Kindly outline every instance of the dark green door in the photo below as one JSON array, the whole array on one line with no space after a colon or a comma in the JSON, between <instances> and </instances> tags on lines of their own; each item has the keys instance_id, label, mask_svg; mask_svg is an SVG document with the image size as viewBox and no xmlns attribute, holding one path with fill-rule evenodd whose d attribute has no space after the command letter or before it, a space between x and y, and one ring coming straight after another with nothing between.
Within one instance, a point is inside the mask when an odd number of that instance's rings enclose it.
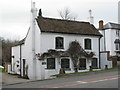
<instances>
[{"instance_id":1,"label":"dark green door","mask_svg":"<svg viewBox=\"0 0 120 90\"><path fill-rule=\"evenodd\" d=\"M79 70L85 70L86 68L86 59L85 58L81 58L79 61Z\"/></svg>"},{"instance_id":2,"label":"dark green door","mask_svg":"<svg viewBox=\"0 0 120 90\"><path fill-rule=\"evenodd\" d=\"M69 59L61 59L61 68L68 69L70 68L70 64Z\"/></svg>"},{"instance_id":3,"label":"dark green door","mask_svg":"<svg viewBox=\"0 0 120 90\"><path fill-rule=\"evenodd\" d=\"M25 77L25 59L23 59L23 77Z\"/></svg>"},{"instance_id":4,"label":"dark green door","mask_svg":"<svg viewBox=\"0 0 120 90\"><path fill-rule=\"evenodd\" d=\"M93 58L92 61L92 68L94 69L98 69L98 64L97 66L98 63L97 58Z\"/></svg>"}]
</instances>

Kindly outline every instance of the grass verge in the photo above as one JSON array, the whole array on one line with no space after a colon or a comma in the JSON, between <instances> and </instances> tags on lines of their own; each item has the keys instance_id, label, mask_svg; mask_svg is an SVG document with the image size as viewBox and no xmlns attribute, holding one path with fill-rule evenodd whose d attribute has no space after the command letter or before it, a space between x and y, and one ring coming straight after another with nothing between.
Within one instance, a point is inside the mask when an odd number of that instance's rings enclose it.
<instances>
[{"instance_id":1,"label":"grass verge","mask_svg":"<svg viewBox=\"0 0 120 90\"><path fill-rule=\"evenodd\" d=\"M115 67L113 68L101 70L89 71L83 72L71 73L60 74L52 75L53 76L59 77L71 75L79 74L83 74L93 72L105 71L117 69L120 69L120 67Z\"/></svg>"}]
</instances>

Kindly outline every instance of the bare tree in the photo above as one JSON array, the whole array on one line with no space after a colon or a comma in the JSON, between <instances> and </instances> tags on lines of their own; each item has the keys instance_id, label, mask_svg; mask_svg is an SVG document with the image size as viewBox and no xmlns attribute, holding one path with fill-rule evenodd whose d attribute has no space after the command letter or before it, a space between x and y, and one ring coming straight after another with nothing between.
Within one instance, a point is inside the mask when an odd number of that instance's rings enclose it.
<instances>
[{"instance_id":1,"label":"bare tree","mask_svg":"<svg viewBox=\"0 0 120 90\"><path fill-rule=\"evenodd\" d=\"M94 52L86 52L81 46L78 41L74 40L76 41L72 41L69 45L69 47L67 51L68 52L70 57L71 57L73 64L75 73L76 72L78 72L79 60L80 58L85 57L88 59L90 59L95 55Z\"/></svg>"},{"instance_id":2,"label":"bare tree","mask_svg":"<svg viewBox=\"0 0 120 90\"><path fill-rule=\"evenodd\" d=\"M2 66L3 64L4 66L5 62L11 62L11 48L14 44L18 42L17 40L11 41L13 40L5 39L2 37L0 37L0 43L3 43L0 45L0 49L2 52L2 59L1 58L0 60L2 60Z\"/></svg>"},{"instance_id":3,"label":"bare tree","mask_svg":"<svg viewBox=\"0 0 120 90\"><path fill-rule=\"evenodd\" d=\"M69 45L69 47L67 51L68 52L70 57L71 57L73 64L75 72L78 72L79 58L82 58L80 57L84 56L85 52L81 46L80 45L78 41L72 41Z\"/></svg>"},{"instance_id":4,"label":"bare tree","mask_svg":"<svg viewBox=\"0 0 120 90\"><path fill-rule=\"evenodd\" d=\"M58 11L61 18L67 20L76 20L77 16L73 15L72 14L69 8L65 8L64 10L60 10Z\"/></svg>"}]
</instances>

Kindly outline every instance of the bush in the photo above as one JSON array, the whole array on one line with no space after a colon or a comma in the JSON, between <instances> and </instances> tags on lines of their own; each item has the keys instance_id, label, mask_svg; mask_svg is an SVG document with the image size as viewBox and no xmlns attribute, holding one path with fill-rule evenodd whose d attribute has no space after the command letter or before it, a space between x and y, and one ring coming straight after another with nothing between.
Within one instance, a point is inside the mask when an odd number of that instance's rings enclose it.
<instances>
[{"instance_id":1,"label":"bush","mask_svg":"<svg viewBox=\"0 0 120 90\"><path fill-rule=\"evenodd\" d=\"M0 72L4 72L5 70L2 68L0 68Z\"/></svg>"}]
</instances>

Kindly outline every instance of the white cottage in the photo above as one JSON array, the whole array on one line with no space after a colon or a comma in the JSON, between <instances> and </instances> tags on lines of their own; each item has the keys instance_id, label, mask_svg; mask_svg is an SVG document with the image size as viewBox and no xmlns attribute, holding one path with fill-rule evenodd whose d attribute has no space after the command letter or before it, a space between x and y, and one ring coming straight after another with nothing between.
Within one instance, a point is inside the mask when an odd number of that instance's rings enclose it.
<instances>
[{"instance_id":1,"label":"white cottage","mask_svg":"<svg viewBox=\"0 0 120 90\"><path fill-rule=\"evenodd\" d=\"M79 71L85 70L89 70L89 66L93 66L95 68L100 68L100 41L101 35L95 27L91 24L87 22L83 22L67 20L56 19L43 17L42 14L41 10L39 10L39 13L37 17L37 8L35 8L35 3L33 3L31 11L31 22L30 27L26 36L23 40L19 42L16 46L12 47L12 72L18 74L23 77L28 76L29 79L35 79L33 80L41 79L45 79L50 78L50 76L55 74L59 74L60 68L65 68L65 72L67 73L74 72L73 68L73 64L71 58L67 55L62 56L57 58L58 57L45 57L44 59L40 60L39 59L41 55L42 55L46 52L49 52L52 48L52 50L61 51L65 51L68 49L70 41L71 42L77 40L85 51L94 52L95 54L95 56L91 59L93 60L89 60L85 58L84 57L80 59L79 64Z\"/></svg>"}]
</instances>

